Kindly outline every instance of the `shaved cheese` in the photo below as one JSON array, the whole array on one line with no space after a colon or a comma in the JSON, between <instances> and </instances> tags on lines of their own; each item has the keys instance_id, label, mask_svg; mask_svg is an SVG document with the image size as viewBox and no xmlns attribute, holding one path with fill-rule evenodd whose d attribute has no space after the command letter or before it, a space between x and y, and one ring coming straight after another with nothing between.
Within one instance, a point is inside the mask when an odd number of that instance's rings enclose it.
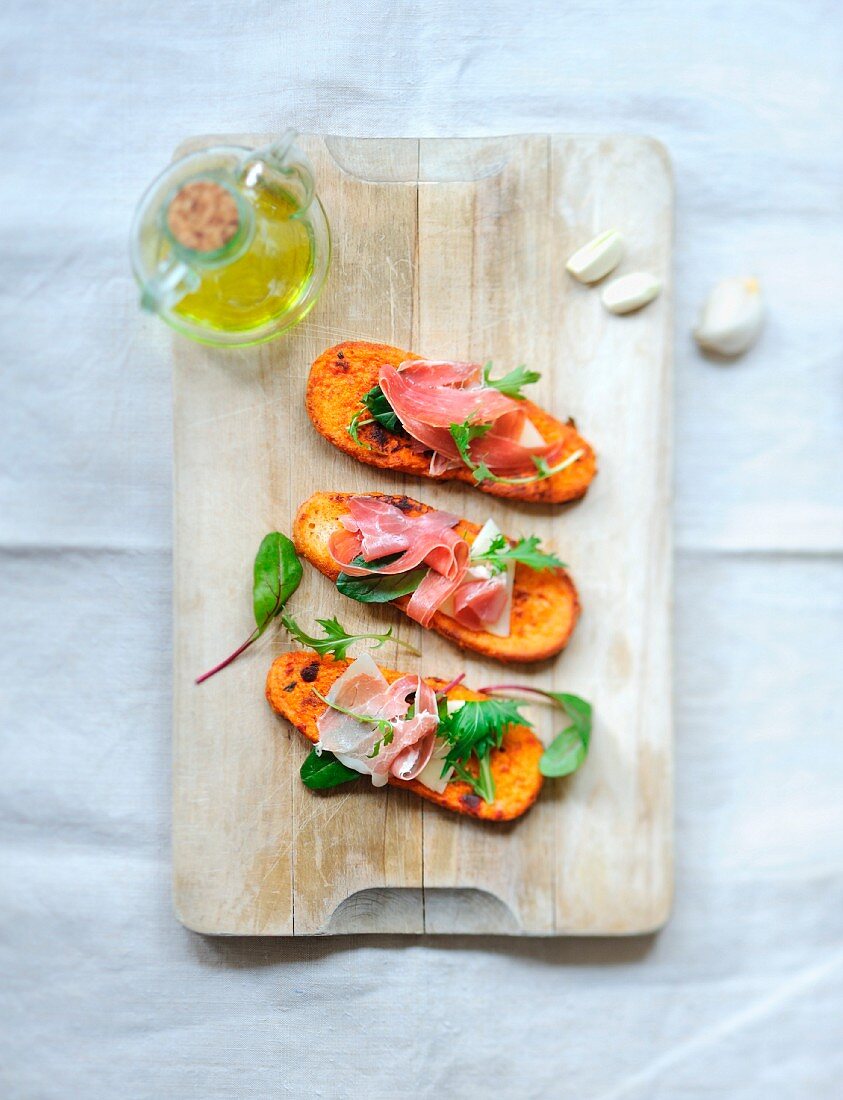
<instances>
[{"instance_id":1,"label":"shaved cheese","mask_svg":"<svg viewBox=\"0 0 843 1100\"><path fill-rule=\"evenodd\" d=\"M522 446L533 447L543 446L545 441L531 420L528 417L524 422L521 436L519 442Z\"/></svg>"},{"instance_id":2,"label":"shaved cheese","mask_svg":"<svg viewBox=\"0 0 843 1100\"><path fill-rule=\"evenodd\" d=\"M365 775L372 775L370 761L337 752L332 754L343 764L349 768ZM381 785L387 781L387 777L384 775ZM373 783L378 786L378 784L373 777Z\"/></svg>"},{"instance_id":3,"label":"shaved cheese","mask_svg":"<svg viewBox=\"0 0 843 1100\"><path fill-rule=\"evenodd\" d=\"M449 768L443 777L442 773L442 763L449 750L449 742L438 737L431 758L416 778L425 786L437 793L443 793L453 774L453 768ZM448 714L454 714L465 705L466 699L447 700L446 709Z\"/></svg>"},{"instance_id":4,"label":"shaved cheese","mask_svg":"<svg viewBox=\"0 0 843 1100\"><path fill-rule=\"evenodd\" d=\"M507 596L503 611L495 623L484 625L484 631L499 637L509 637L511 628L512 595L515 569L514 563L509 563L506 572L506 586ZM481 529L471 547L472 553L481 553L487 550L496 536L501 533L496 523L490 518ZM483 563L475 563L466 570L465 579L470 580L482 580L491 577L491 570ZM454 618L454 608L453 597L448 597L440 606L438 610L449 617Z\"/></svg>"},{"instance_id":5,"label":"shaved cheese","mask_svg":"<svg viewBox=\"0 0 843 1100\"><path fill-rule=\"evenodd\" d=\"M509 637L511 628L512 599L515 567L514 563L508 563L506 571L506 602L499 618L494 624L485 624L484 631L499 637ZM478 554L488 550L496 536L501 534L499 526L490 518L483 527L472 545L472 554ZM486 577L491 573L481 562L476 566L472 566L471 569L484 569Z\"/></svg>"},{"instance_id":6,"label":"shaved cheese","mask_svg":"<svg viewBox=\"0 0 843 1100\"><path fill-rule=\"evenodd\" d=\"M429 761L416 777L421 784L436 793L443 793L453 773L453 768L449 768L446 774L442 776L443 761L449 750L449 743L441 738L437 738L433 752Z\"/></svg>"},{"instance_id":7,"label":"shaved cheese","mask_svg":"<svg viewBox=\"0 0 843 1100\"><path fill-rule=\"evenodd\" d=\"M370 653L366 652L354 660L338 679L333 683L326 696L329 702L335 702L338 698L347 683L362 675L369 676L386 686L387 682Z\"/></svg>"}]
</instances>

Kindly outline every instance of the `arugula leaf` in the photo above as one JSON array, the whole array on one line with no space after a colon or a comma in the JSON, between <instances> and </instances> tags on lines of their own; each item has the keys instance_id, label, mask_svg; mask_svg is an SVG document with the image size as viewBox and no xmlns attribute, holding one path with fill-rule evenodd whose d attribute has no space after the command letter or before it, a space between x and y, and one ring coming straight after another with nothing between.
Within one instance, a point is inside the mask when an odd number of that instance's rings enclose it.
<instances>
[{"instance_id":1,"label":"arugula leaf","mask_svg":"<svg viewBox=\"0 0 843 1100\"><path fill-rule=\"evenodd\" d=\"M375 573L370 577L353 577L341 572L336 583L338 591L352 599L364 603L385 603L415 591L428 572L428 566L420 566L403 574L381 575Z\"/></svg>"},{"instance_id":2,"label":"arugula leaf","mask_svg":"<svg viewBox=\"0 0 843 1100\"><path fill-rule=\"evenodd\" d=\"M589 748L592 729L592 705L577 695L539 689L524 685L501 684L486 687L480 690L489 694L505 691L517 691L538 695L548 700L563 711L571 722L546 748L539 762L539 768L542 774L548 777L561 777L576 771L586 758Z\"/></svg>"},{"instance_id":3,"label":"arugula leaf","mask_svg":"<svg viewBox=\"0 0 843 1100\"><path fill-rule=\"evenodd\" d=\"M497 476L493 474L489 468L484 462L481 462L473 467L473 477L479 484L486 480L490 480L496 482L500 480Z\"/></svg>"},{"instance_id":4,"label":"arugula leaf","mask_svg":"<svg viewBox=\"0 0 843 1100\"><path fill-rule=\"evenodd\" d=\"M367 755L367 759L375 759L379 754L382 746L388 746L394 739L395 728L390 724L388 731L384 732L382 737L377 740L374 745L371 753Z\"/></svg>"},{"instance_id":5,"label":"arugula leaf","mask_svg":"<svg viewBox=\"0 0 843 1100\"><path fill-rule=\"evenodd\" d=\"M519 708L524 704L512 699L488 699L467 702L452 714L448 714L447 707L440 707L441 722L436 733L450 743L450 747L443 763L443 775L450 767L458 777L471 786L473 791L490 804L495 798L494 780L491 771L490 752L501 745L504 734L511 725L531 725L521 714ZM473 756L477 760L478 772L476 776L466 767Z\"/></svg>"},{"instance_id":6,"label":"arugula leaf","mask_svg":"<svg viewBox=\"0 0 843 1100\"><path fill-rule=\"evenodd\" d=\"M375 422L373 418L362 420L365 410L360 409L353 416L346 429L348 433L354 442L365 449L372 450L371 445L359 438L359 428Z\"/></svg>"},{"instance_id":7,"label":"arugula leaf","mask_svg":"<svg viewBox=\"0 0 843 1100\"><path fill-rule=\"evenodd\" d=\"M520 563L535 571L551 571L565 568L565 564L553 554L539 550L539 538L535 536L520 540L512 546L503 535L497 534L486 551L471 555L472 561L485 562L495 574L505 571L509 563Z\"/></svg>"},{"instance_id":8,"label":"arugula leaf","mask_svg":"<svg viewBox=\"0 0 843 1100\"><path fill-rule=\"evenodd\" d=\"M390 742L394 734L393 724L389 720L353 711L331 701L320 693L316 688L311 688L312 692L331 709L350 717L363 724L374 725L382 740L389 735Z\"/></svg>"},{"instance_id":9,"label":"arugula leaf","mask_svg":"<svg viewBox=\"0 0 843 1100\"><path fill-rule=\"evenodd\" d=\"M274 618L278 615L299 585L304 571L291 540L280 532L271 532L261 542L253 565L253 613L257 626L248 639L227 658L196 679L196 684L200 684L230 664L260 637Z\"/></svg>"},{"instance_id":10,"label":"arugula leaf","mask_svg":"<svg viewBox=\"0 0 843 1100\"><path fill-rule=\"evenodd\" d=\"M289 633L304 645L323 655L331 652L337 659L345 659L348 649L355 641L374 640L375 644L369 648L377 649L390 639L418 657L420 652L409 643L397 638L392 638L394 628L390 627L384 634L373 633L349 634L336 618L315 620L324 630L326 634L322 637L309 636L290 615L283 614L281 620Z\"/></svg>"},{"instance_id":11,"label":"arugula leaf","mask_svg":"<svg viewBox=\"0 0 843 1100\"><path fill-rule=\"evenodd\" d=\"M493 424L471 423L468 419L461 424L450 424L449 429L450 433L465 464L474 470L478 468L471 457L469 448L472 441L487 434L492 428Z\"/></svg>"},{"instance_id":12,"label":"arugula leaf","mask_svg":"<svg viewBox=\"0 0 843 1100\"><path fill-rule=\"evenodd\" d=\"M527 481L540 481L551 477L561 472L572 465L585 455L585 450L580 448L567 457L554 467L550 467L545 458L540 456L533 456L533 462L538 472L536 476L524 480ZM513 479L510 483L518 483L517 479Z\"/></svg>"},{"instance_id":13,"label":"arugula leaf","mask_svg":"<svg viewBox=\"0 0 843 1100\"><path fill-rule=\"evenodd\" d=\"M586 454L584 449L578 449L554 467L550 467L545 458L541 456L532 456L532 460L537 470L537 474L527 476L510 478L487 474L495 483L519 485L536 483L551 477L561 472L572 465ZM477 472L473 475L477 478Z\"/></svg>"},{"instance_id":14,"label":"arugula leaf","mask_svg":"<svg viewBox=\"0 0 843 1100\"><path fill-rule=\"evenodd\" d=\"M376 384L361 399L362 403L375 420L390 431L397 432L402 430L401 422L389 403L380 385Z\"/></svg>"},{"instance_id":15,"label":"arugula leaf","mask_svg":"<svg viewBox=\"0 0 843 1100\"><path fill-rule=\"evenodd\" d=\"M536 474L527 476L510 478L496 475L490 469L486 463L474 461L470 453L470 445L474 439L482 437L492 429L493 424L474 424L467 420L461 424L451 424L448 429L465 464L472 472L474 478L479 484L487 480L500 484L524 485L534 483L553 476L572 465L586 454L584 449L578 449L554 467L550 467L544 457L532 456L532 460L537 470Z\"/></svg>"},{"instance_id":16,"label":"arugula leaf","mask_svg":"<svg viewBox=\"0 0 843 1100\"><path fill-rule=\"evenodd\" d=\"M360 778L360 773L348 767L339 761L332 753L325 751L318 755L314 747L306 758L300 769L300 775L303 782L309 789L327 789Z\"/></svg>"},{"instance_id":17,"label":"arugula leaf","mask_svg":"<svg viewBox=\"0 0 843 1100\"><path fill-rule=\"evenodd\" d=\"M504 394L518 400L523 400L524 396L521 391L522 387L537 382L541 377L541 373L528 369L524 364L520 365L510 372L499 379L491 379L490 374L492 364L489 362L484 365L484 381L486 385L497 389Z\"/></svg>"},{"instance_id":18,"label":"arugula leaf","mask_svg":"<svg viewBox=\"0 0 843 1100\"><path fill-rule=\"evenodd\" d=\"M538 482L551 477L569 467L585 455L585 449L578 449L554 467L550 467L545 458L540 456L531 456L538 474L518 477L506 477L495 475L484 462L476 464L469 460L467 464L472 470L474 479L479 483L488 480L498 484L524 485Z\"/></svg>"}]
</instances>

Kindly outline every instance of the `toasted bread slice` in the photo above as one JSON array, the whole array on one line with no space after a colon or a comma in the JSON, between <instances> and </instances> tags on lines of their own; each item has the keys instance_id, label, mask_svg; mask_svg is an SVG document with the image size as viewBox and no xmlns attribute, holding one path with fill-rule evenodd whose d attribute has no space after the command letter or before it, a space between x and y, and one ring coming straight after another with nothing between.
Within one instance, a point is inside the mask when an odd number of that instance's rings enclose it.
<instances>
[{"instance_id":1,"label":"toasted bread slice","mask_svg":"<svg viewBox=\"0 0 843 1100\"><path fill-rule=\"evenodd\" d=\"M579 615L580 607L576 588L567 572L538 572L517 563L514 576L510 634L506 637L469 629L441 612L435 612L430 628L462 647L503 662L533 663L554 656L567 644ZM334 582L340 571L331 557L328 548L329 536L340 527L340 517L348 511L348 500L353 496L365 495L386 501L410 516L420 515L433 509L409 497L377 493L361 494L318 492L300 506L293 525L293 538L297 551ZM455 529L471 543L477 535L481 526L462 519ZM391 602L401 611L406 609L411 596L403 596Z\"/></svg>"},{"instance_id":2,"label":"toasted bread slice","mask_svg":"<svg viewBox=\"0 0 843 1100\"><path fill-rule=\"evenodd\" d=\"M442 807L472 817L494 821L508 821L521 815L535 802L543 783L538 763L543 751L542 743L527 726L512 726L505 733L501 749L492 751L490 761L495 787L495 801L489 804L475 794L466 782L452 781L440 795L416 780L406 781L390 776L389 785L405 788ZM282 654L273 662L267 677L266 696L273 709L289 722L311 742L318 742L317 718L325 711L325 704L313 693L313 687L325 696L332 685L351 664L351 660L337 660L305 651ZM481 700L487 697L458 685L448 690L447 699ZM391 683L404 674L398 671L382 668L383 676ZM425 681L437 691L446 685L446 680L424 677Z\"/></svg>"},{"instance_id":3,"label":"toasted bread slice","mask_svg":"<svg viewBox=\"0 0 843 1100\"><path fill-rule=\"evenodd\" d=\"M307 411L316 429L337 448L364 463L429 478L429 458L415 450L408 435L389 432L378 423L362 426L358 434L364 446L354 442L347 430L350 420L362 408L361 399L378 381L379 368L385 364L397 366L409 359L422 358L416 354L387 345L365 342L344 342L324 351L312 364L306 395ZM573 421L561 423L528 400L523 400L524 410L546 443L564 441L561 459L581 449L586 453L566 469L551 477L525 485L509 485L485 481L478 484L467 467L450 470L435 476L433 480L458 480L469 484L491 495L533 503L563 503L583 497L596 472L596 460L592 448L577 432Z\"/></svg>"}]
</instances>

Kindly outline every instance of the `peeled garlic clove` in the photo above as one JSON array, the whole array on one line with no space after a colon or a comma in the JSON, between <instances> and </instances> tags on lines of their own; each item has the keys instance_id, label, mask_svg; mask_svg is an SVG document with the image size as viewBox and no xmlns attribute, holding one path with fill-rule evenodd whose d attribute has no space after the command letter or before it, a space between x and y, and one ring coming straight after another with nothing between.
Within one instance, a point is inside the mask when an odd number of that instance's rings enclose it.
<instances>
[{"instance_id":1,"label":"peeled garlic clove","mask_svg":"<svg viewBox=\"0 0 843 1100\"><path fill-rule=\"evenodd\" d=\"M602 291L601 298L606 309L615 314L624 314L639 309L654 299L660 292L662 284L658 278L648 273L634 272L620 277L611 281Z\"/></svg>"},{"instance_id":2,"label":"peeled garlic clove","mask_svg":"<svg viewBox=\"0 0 843 1100\"><path fill-rule=\"evenodd\" d=\"M763 305L759 284L755 278L732 277L724 279L713 288L703 305L693 335L701 348L726 356L737 356L748 350L758 337L763 323Z\"/></svg>"},{"instance_id":3,"label":"peeled garlic clove","mask_svg":"<svg viewBox=\"0 0 843 1100\"><path fill-rule=\"evenodd\" d=\"M595 238L572 255L565 266L568 272L581 282L588 284L597 282L612 271L619 264L624 252L624 239L618 230L609 230Z\"/></svg>"}]
</instances>

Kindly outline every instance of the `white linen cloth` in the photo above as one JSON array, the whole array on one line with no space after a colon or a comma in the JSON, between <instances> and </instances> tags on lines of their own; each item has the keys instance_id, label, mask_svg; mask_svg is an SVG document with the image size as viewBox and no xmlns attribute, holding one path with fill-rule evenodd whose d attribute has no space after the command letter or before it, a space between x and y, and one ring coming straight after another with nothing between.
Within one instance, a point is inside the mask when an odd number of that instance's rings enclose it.
<instances>
[{"instance_id":1,"label":"white linen cloth","mask_svg":"<svg viewBox=\"0 0 843 1100\"><path fill-rule=\"evenodd\" d=\"M843 1096L843 401L843 226L843 11L836 1L599 3L594 0L327 3L79 2L8 0L2 7L0 488L0 682L2 686L0 982L0 1077L5 1098L453 1096L476 1090L506 1098L802 1100ZM177 926L169 901L170 596L171 592L169 330L138 310L126 252L131 212L142 189L187 134L280 130L284 125L339 134L415 136L539 131L650 132L668 145L676 172L677 891L673 919L660 936L624 941L398 938L234 942L202 938ZM688 333L700 297L721 275L757 273L767 295L770 321L756 350L734 366L713 365L696 354Z\"/></svg>"}]
</instances>

